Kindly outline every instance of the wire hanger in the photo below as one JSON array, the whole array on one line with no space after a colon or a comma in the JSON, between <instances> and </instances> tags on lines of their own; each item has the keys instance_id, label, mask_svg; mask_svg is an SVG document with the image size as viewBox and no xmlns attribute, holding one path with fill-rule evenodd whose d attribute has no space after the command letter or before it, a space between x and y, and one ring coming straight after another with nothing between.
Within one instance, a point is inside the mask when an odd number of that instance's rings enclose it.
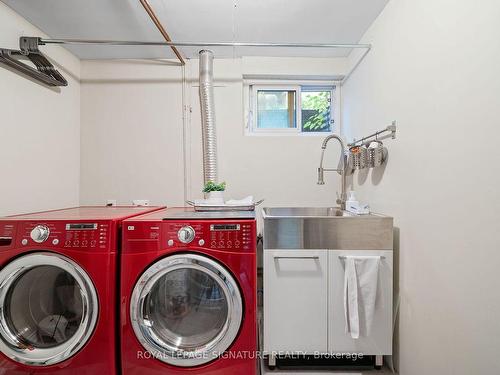
<instances>
[{"instance_id":1,"label":"wire hanger","mask_svg":"<svg viewBox=\"0 0 500 375\"><path fill-rule=\"evenodd\" d=\"M0 62L32 78L49 86L66 86L69 84L66 80L52 64L39 50L38 46L44 44L39 37L20 37L20 50L16 50L0 48ZM26 64L20 60L24 58L27 58L35 65L36 69L31 66Z\"/></svg>"}]
</instances>

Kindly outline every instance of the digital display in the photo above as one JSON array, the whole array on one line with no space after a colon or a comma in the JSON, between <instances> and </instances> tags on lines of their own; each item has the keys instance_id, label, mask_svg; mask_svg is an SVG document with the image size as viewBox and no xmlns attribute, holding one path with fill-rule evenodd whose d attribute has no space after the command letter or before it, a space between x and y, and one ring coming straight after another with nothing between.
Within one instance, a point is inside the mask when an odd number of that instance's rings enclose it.
<instances>
[{"instance_id":1,"label":"digital display","mask_svg":"<svg viewBox=\"0 0 500 375\"><path fill-rule=\"evenodd\" d=\"M231 231L240 230L240 225L238 224L215 224L210 226L210 230L213 231Z\"/></svg>"},{"instance_id":2,"label":"digital display","mask_svg":"<svg viewBox=\"0 0 500 375\"><path fill-rule=\"evenodd\" d=\"M93 223L75 223L73 224L66 224L66 230L96 230L98 226L97 224Z\"/></svg>"}]
</instances>

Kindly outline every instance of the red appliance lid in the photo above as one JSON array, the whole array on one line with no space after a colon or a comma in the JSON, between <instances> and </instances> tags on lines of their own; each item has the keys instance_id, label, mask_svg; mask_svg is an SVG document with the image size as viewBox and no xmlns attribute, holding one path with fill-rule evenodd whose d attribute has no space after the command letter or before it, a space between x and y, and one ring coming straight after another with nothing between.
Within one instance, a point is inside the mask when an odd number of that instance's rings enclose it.
<instances>
[{"instance_id":1,"label":"red appliance lid","mask_svg":"<svg viewBox=\"0 0 500 375\"><path fill-rule=\"evenodd\" d=\"M160 209L161 207L124 206L112 206L108 207L96 206L83 206L81 207L70 208L50 211L10 216L7 218L10 220L122 220L133 216L142 214Z\"/></svg>"},{"instance_id":2,"label":"red appliance lid","mask_svg":"<svg viewBox=\"0 0 500 375\"><path fill-rule=\"evenodd\" d=\"M255 220L255 211L239 211L217 212L198 212L189 207L175 207L173 208L167 208L132 218L133 221L151 221L174 220L233 220L231 219Z\"/></svg>"}]
</instances>

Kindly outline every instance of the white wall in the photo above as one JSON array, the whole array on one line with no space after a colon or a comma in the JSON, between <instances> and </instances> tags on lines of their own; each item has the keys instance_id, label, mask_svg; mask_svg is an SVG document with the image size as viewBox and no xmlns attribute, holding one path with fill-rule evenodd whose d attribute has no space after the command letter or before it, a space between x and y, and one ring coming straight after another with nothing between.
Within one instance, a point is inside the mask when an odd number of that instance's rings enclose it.
<instances>
[{"instance_id":1,"label":"white wall","mask_svg":"<svg viewBox=\"0 0 500 375\"><path fill-rule=\"evenodd\" d=\"M48 88L1 66L0 67L0 216L11 214L78 205L79 199L80 117L80 87L79 80L80 62L76 57L60 47L43 46L41 50L59 64L58 68L69 82L69 86L58 89ZM4 48L19 49L19 36L26 35L45 35L5 5L0 2L0 46Z\"/></svg>"},{"instance_id":2,"label":"white wall","mask_svg":"<svg viewBox=\"0 0 500 375\"><path fill-rule=\"evenodd\" d=\"M386 142L391 155L386 169L353 179L362 199L369 201L375 210L394 216L399 233L399 282L401 298L398 351L400 374L490 374L499 372L500 324L499 229L498 166L500 59L498 32L499 1L392 0L361 41L373 43L374 48L343 88L343 123L348 137L361 135L398 120L398 138ZM201 197L201 153L199 104L196 83L197 61L187 65L186 109L187 120L183 129L182 69L162 62L126 61L83 61L83 83L81 87L81 204L93 204L116 198L121 204L143 197L157 204L182 205L186 188L188 198ZM75 205L79 201L80 157L80 61L63 49L47 46L42 50L61 64L70 86L59 90L49 89L0 67L1 136L0 141L0 215ZM338 61L252 59L215 61L220 178L229 182L228 195L237 197L252 194L266 199L266 205L324 205L333 203L339 177L330 174L328 184L319 188L315 183L321 137L244 137L243 132L243 74L333 75L345 73L345 64ZM17 49L20 34L44 35L0 2L0 45Z\"/></svg>"},{"instance_id":3,"label":"white wall","mask_svg":"<svg viewBox=\"0 0 500 375\"><path fill-rule=\"evenodd\" d=\"M107 199L116 199L119 204L130 204L133 199L148 199L154 204L182 205L184 190L182 99L182 74L180 66L172 66L168 62L131 60L82 61L82 81L81 182L81 204L104 204Z\"/></svg>"},{"instance_id":4,"label":"white wall","mask_svg":"<svg viewBox=\"0 0 500 375\"><path fill-rule=\"evenodd\" d=\"M202 198L202 168L201 119L198 89L198 60L190 60L185 68L185 102L186 106L185 141L183 141L182 101L182 69L170 63L146 61L111 61L82 61L82 123L81 200L83 204L103 202L108 199L117 199L119 203L128 203L133 199L150 199L154 204L183 205L185 188L187 199ZM289 136L244 136L243 75L284 74L291 76L304 75L332 76L345 74L345 59L263 58L245 58L240 59L216 59L214 65L219 164L219 179L228 183L227 197L242 197L252 194L257 198L266 198L266 205L320 205L333 203L339 179L332 174L328 177L330 184L323 187L316 184L321 142L324 136L297 137ZM336 151L332 149L331 163L336 164ZM186 174L184 173L183 142L185 146L185 162Z\"/></svg>"},{"instance_id":5,"label":"white wall","mask_svg":"<svg viewBox=\"0 0 500 375\"><path fill-rule=\"evenodd\" d=\"M343 124L348 135L359 136L387 125L394 119L398 122L397 139L386 141L391 156L385 171L354 178L356 188L375 210L394 216L399 232L399 277L401 300L399 327L399 368L402 375L438 374L443 375L500 374L500 323L499 273L500 257L500 229L498 187L500 183L498 146L500 109L498 97L500 90L500 49L498 26L500 15L500 1L392 0L361 41L373 43L374 48L343 88Z\"/></svg>"}]
</instances>

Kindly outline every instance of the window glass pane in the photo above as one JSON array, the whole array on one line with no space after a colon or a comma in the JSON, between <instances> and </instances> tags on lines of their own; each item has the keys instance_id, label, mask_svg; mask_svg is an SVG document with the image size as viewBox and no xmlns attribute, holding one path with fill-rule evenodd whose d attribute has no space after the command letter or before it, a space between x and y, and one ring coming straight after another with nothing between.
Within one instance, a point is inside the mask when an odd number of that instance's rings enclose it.
<instances>
[{"instance_id":1,"label":"window glass pane","mask_svg":"<svg viewBox=\"0 0 500 375\"><path fill-rule=\"evenodd\" d=\"M331 95L331 90L308 90L302 87L301 96L301 108L302 132L326 132L331 131L332 126L331 109L332 100Z\"/></svg>"},{"instance_id":2,"label":"window glass pane","mask_svg":"<svg viewBox=\"0 0 500 375\"><path fill-rule=\"evenodd\" d=\"M296 102L295 91L291 90L259 90L257 93L257 110L258 114L257 125L258 129L283 129L296 128Z\"/></svg>"}]
</instances>

